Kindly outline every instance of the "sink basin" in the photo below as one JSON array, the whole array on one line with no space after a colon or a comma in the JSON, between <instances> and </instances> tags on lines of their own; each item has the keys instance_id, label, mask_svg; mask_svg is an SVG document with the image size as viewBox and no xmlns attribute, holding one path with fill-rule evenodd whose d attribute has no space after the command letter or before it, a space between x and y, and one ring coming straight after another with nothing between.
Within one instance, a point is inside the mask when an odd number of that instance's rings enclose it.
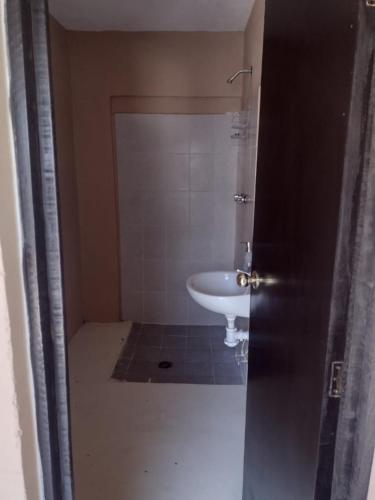
<instances>
[{"instance_id":1,"label":"sink basin","mask_svg":"<svg viewBox=\"0 0 375 500\"><path fill-rule=\"evenodd\" d=\"M215 272L206 272L195 274L189 277L186 284L188 292L195 301L203 307L211 311L233 317L239 316L249 318L250 308L250 292L249 288L240 288L236 282L237 273L233 271L217 271Z\"/></svg>"}]
</instances>

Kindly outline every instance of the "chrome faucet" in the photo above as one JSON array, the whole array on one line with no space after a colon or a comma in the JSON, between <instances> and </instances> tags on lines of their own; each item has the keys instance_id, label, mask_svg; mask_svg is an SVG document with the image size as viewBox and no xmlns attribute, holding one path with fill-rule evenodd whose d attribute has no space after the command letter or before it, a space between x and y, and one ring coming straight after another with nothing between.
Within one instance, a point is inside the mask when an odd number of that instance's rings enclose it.
<instances>
[{"instance_id":1,"label":"chrome faucet","mask_svg":"<svg viewBox=\"0 0 375 500\"><path fill-rule=\"evenodd\" d=\"M245 246L245 251L242 257L242 263L240 264L243 269L247 272L249 272L251 268L252 258L252 245L251 241L241 241L240 244Z\"/></svg>"},{"instance_id":2,"label":"chrome faucet","mask_svg":"<svg viewBox=\"0 0 375 500\"><path fill-rule=\"evenodd\" d=\"M246 271L241 269L236 269L236 272L240 274L243 274L249 277L251 276L251 272Z\"/></svg>"},{"instance_id":3,"label":"chrome faucet","mask_svg":"<svg viewBox=\"0 0 375 500\"><path fill-rule=\"evenodd\" d=\"M245 252L247 253L251 253L251 248L252 244L251 241L241 241L240 243L241 245L245 245Z\"/></svg>"}]
</instances>

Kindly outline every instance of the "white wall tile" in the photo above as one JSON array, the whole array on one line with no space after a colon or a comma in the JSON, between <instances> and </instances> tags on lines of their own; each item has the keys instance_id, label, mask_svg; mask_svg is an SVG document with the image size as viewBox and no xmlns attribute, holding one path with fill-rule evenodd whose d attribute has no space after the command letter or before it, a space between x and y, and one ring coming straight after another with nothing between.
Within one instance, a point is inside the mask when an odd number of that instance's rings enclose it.
<instances>
[{"instance_id":1,"label":"white wall tile","mask_svg":"<svg viewBox=\"0 0 375 500\"><path fill-rule=\"evenodd\" d=\"M189 323L192 325L213 325L218 324L219 318L217 318L221 315L216 315L202 307L197 303L190 298L189 299Z\"/></svg>"},{"instance_id":2,"label":"white wall tile","mask_svg":"<svg viewBox=\"0 0 375 500\"><path fill-rule=\"evenodd\" d=\"M120 221L120 225L124 226L129 225L135 225L142 224L143 220L143 210L142 197L140 192L126 192L124 190L119 198L119 210L120 212L119 217Z\"/></svg>"},{"instance_id":3,"label":"white wall tile","mask_svg":"<svg viewBox=\"0 0 375 500\"><path fill-rule=\"evenodd\" d=\"M213 186L214 168L213 155L211 154L190 154L190 187L191 191L213 191Z\"/></svg>"},{"instance_id":4,"label":"white wall tile","mask_svg":"<svg viewBox=\"0 0 375 500\"><path fill-rule=\"evenodd\" d=\"M154 259L152 258L160 259L166 257L166 241L165 226L143 226L144 255L145 259Z\"/></svg>"},{"instance_id":5,"label":"white wall tile","mask_svg":"<svg viewBox=\"0 0 375 500\"><path fill-rule=\"evenodd\" d=\"M207 192L190 192L190 222L192 226L210 226L214 223L214 218L213 193Z\"/></svg>"},{"instance_id":6,"label":"white wall tile","mask_svg":"<svg viewBox=\"0 0 375 500\"><path fill-rule=\"evenodd\" d=\"M122 276L123 289L126 293L143 292L143 259L138 259L124 258L121 270Z\"/></svg>"},{"instance_id":7,"label":"white wall tile","mask_svg":"<svg viewBox=\"0 0 375 500\"><path fill-rule=\"evenodd\" d=\"M187 293L168 293L166 297L167 297L167 316L169 324L187 324L189 317L189 307L188 309L189 298Z\"/></svg>"},{"instance_id":8,"label":"white wall tile","mask_svg":"<svg viewBox=\"0 0 375 500\"><path fill-rule=\"evenodd\" d=\"M170 154L165 157L164 169L165 171L165 189L172 191L189 191L189 154Z\"/></svg>"},{"instance_id":9,"label":"white wall tile","mask_svg":"<svg viewBox=\"0 0 375 500\"><path fill-rule=\"evenodd\" d=\"M230 233L228 233L224 239L222 235L216 233L215 235L213 249L213 262L232 262L232 266L228 269L233 269L235 256L235 247L234 242L235 236L235 227L233 226Z\"/></svg>"},{"instance_id":10,"label":"white wall tile","mask_svg":"<svg viewBox=\"0 0 375 500\"><path fill-rule=\"evenodd\" d=\"M162 324L166 321L167 315L166 298L166 294L163 292L145 292L143 295L143 321L146 323L151 323Z\"/></svg>"},{"instance_id":11,"label":"white wall tile","mask_svg":"<svg viewBox=\"0 0 375 500\"><path fill-rule=\"evenodd\" d=\"M189 254L189 226L168 226L166 232L166 254L167 258L172 259L179 260L183 260L187 258Z\"/></svg>"},{"instance_id":12,"label":"white wall tile","mask_svg":"<svg viewBox=\"0 0 375 500\"><path fill-rule=\"evenodd\" d=\"M200 227L191 227L190 234L190 256L192 260L211 260L213 257L213 231L211 227L198 226Z\"/></svg>"},{"instance_id":13,"label":"white wall tile","mask_svg":"<svg viewBox=\"0 0 375 500\"><path fill-rule=\"evenodd\" d=\"M144 152L149 151L179 153L188 153L189 149L189 127L190 119L189 115L143 114L120 114L116 116L117 135L121 141L123 141L128 150L134 152Z\"/></svg>"},{"instance_id":14,"label":"white wall tile","mask_svg":"<svg viewBox=\"0 0 375 500\"><path fill-rule=\"evenodd\" d=\"M117 175L119 191L120 195L125 192L141 191L143 180L143 171L144 153L128 153L126 150L122 151L118 148L117 152L118 166L118 170Z\"/></svg>"},{"instance_id":15,"label":"white wall tile","mask_svg":"<svg viewBox=\"0 0 375 500\"><path fill-rule=\"evenodd\" d=\"M232 271L237 268L234 265L234 260L233 255L229 260L223 261L225 260L214 260L213 265L213 269L217 271Z\"/></svg>"},{"instance_id":16,"label":"white wall tile","mask_svg":"<svg viewBox=\"0 0 375 500\"><path fill-rule=\"evenodd\" d=\"M122 258L126 260L131 259L143 258L143 232L142 227L134 226L124 226L120 235L121 241L121 252Z\"/></svg>"},{"instance_id":17,"label":"white wall tile","mask_svg":"<svg viewBox=\"0 0 375 500\"><path fill-rule=\"evenodd\" d=\"M123 290L122 293L122 302L121 300L122 308L122 319L125 320L138 321L142 321L143 317L143 309L142 305L143 299L143 293L133 293L127 292Z\"/></svg>"},{"instance_id":18,"label":"white wall tile","mask_svg":"<svg viewBox=\"0 0 375 500\"><path fill-rule=\"evenodd\" d=\"M141 168L143 175L143 181L141 185L143 191L160 191L164 190L167 180L167 174L165 165L167 161L168 155L158 153L148 153L143 155L142 160L142 164Z\"/></svg>"},{"instance_id":19,"label":"white wall tile","mask_svg":"<svg viewBox=\"0 0 375 500\"><path fill-rule=\"evenodd\" d=\"M189 193L181 191L182 192L170 192L166 193L165 198L165 211L164 220L165 224L172 225L183 225L187 226L189 223Z\"/></svg>"},{"instance_id":20,"label":"white wall tile","mask_svg":"<svg viewBox=\"0 0 375 500\"><path fill-rule=\"evenodd\" d=\"M234 261L235 227L241 228L240 217L232 200L237 187L236 167L240 151L231 139L231 115L153 115L121 114L116 116L117 149L122 275L122 309L129 319L160 323L220 324L223 320L220 316L210 313L191 301L186 292L186 280L190 274L218 269L232 269ZM241 143L244 166L249 157L249 145ZM248 171L240 179L249 178Z\"/></svg>"},{"instance_id":21,"label":"white wall tile","mask_svg":"<svg viewBox=\"0 0 375 500\"><path fill-rule=\"evenodd\" d=\"M142 200L143 222L145 226L160 225L164 225L165 203L165 193L159 193L143 192L142 196Z\"/></svg>"},{"instance_id":22,"label":"white wall tile","mask_svg":"<svg viewBox=\"0 0 375 500\"><path fill-rule=\"evenodd\" d=\"M142 137L138 144L141 150L175 153L189 153L189 117L182 115L145 115Z\"/></svg>"},{"instance_id":23,"label":"white wall tile","mask_svg":"<svg viewBox=\"0 0 375 500\"><path fill-rule=\"evenodd\" d=\"M166 289L171 292L186 292L186 282L187 278L191 275L191 266L189 260L182 260L168 259L166 262Z\"/></svg>"},{"instance_id":24,"label":"white wall tile","mask_svg":"<svg viewBox=\"0 0 375 500\"><path fill-rule=\"evenodd\" d=\"M230 232L230 228L234 226L235 217L237 207L239 210L245 207L235 204L233 194L231 193L221 192L219 193L215 193L213 202L214 212L214 217L215 231L224 235L228 232Z\"/></svg>"},{"instance_id":25,"label":"white wall tile","mask_svg":"<svg viewBox=\"0 0 375 500\"><path fill-rule=\"evenodd\" d=\"M216 154L225 154L229 148L233 147L234 143L230 136L236 131L231 128L232 122L230 113L225 115L215 115L213 122L213 149Z\"/></svg>"},{"instance_id":26,"label":"white wall tile","mask_svg":"<svg viewBox=\"0 0 375 500\"><path fill-rule=\"evenodd\" d=\"M165 291L166 287L166 269L165 260L157 259L151 260L144 260L143 279L143 287L144 291Z\"/></svg>"},{"instance_id":27,"label":"white wall tile","mask_svg":"<svg viewBox=\"0 0 375 500\"><path fill-rule=\"evenodd\" d=\"M216 264L213 259L207 259L202 258L198 260L193 260L193 258L190 262L190 275L203 272L215 271L216 269Z\"/></svg>"},{"instance_id":28,"label":"white wall tile","mask_svg":"<svg viewBox=\"0 0 375 500\"><path fill-rule=\"evenodd\" d=\"M239 150L237 165L237 181L236 183L238 192L244 192L248 186L246 185L245 181L246 171L250 161L249 158L249 152L248 148Z\"/></svg>"},{"instance_id":29,"label":"white wall tile","mask_svg":"<svg viewBox=\"0 0 375 500\"><path fill-rule=\"evenodd\" d=\"M247 121L249 125L248 135L246 140L241 142L239 149L237 171L238 171L237 180L237 191L247 193L253 201L255 194L256 156L257 140L258 118L258 96L255 96L248 101L249 109L241 113L240 119ZM237 206L235 219L236 233L235 240L236 244L235 251L235 257L236 265L241 266L244 258L244 252L242 247L239 242L242 241L252 241L253 235L253 226L254 202L245 206Z\"/></svg>"},{"instance_id":30,"label":"white wall tile","mask_svg":"<svg viewBox=\"0 0 375 500\"><path fill-rule=\"evenodd\" d=\"M220 314L212 313L211 314L211 320L213 325L223 326L223 333L225 332L224 328L228 325L227 324L225 316Z\"/></svg>"},{"instance_id":31,"label":"white wall tile","mask_svg":"<svg viewBox=\"0 0 375 500\"><path fill-rule=\"evenodd\" d=\"M123 151L121 150L127 151L131 153L136 152L142 152L147 150L138 147L139 142L142 135L142 121L140 115L132 114L116 114L116 121L117 143L117 150Z\"/></svg>"},{"instance_id":32,"label":"white wall tile","mask_svg":"<svg viewBox=\"0 0 375 500\"><path fill-rule=\"evenodd\" d=\"M224 154L214 154L214 192L228 192L233 194L236 192L237 178L236 180L237 172L237 151L231 149Z\"/></svg>"},{"instance_id":33,"label":"white wall tile","mask_svg":"<svg viewBox=\"0 0 375 500\"><path fill-rule=\"evenodd\" d=\"M167 151L171 153L189 153L189 139L190 117L189 115L160 115L159 128L158 127L159 138L157 146L162 151Z\"/></svg>"},{"instance_id":34,"label":"white wall tile","mask_svg":"<svg viewBox=\"0 0 375 500\"><path fill-rule=\"evenodd\" d=\"M208 153L212 154L214 145L213 115L192 115L190 123L190 153Z\"/></svg>"}]
</instances>

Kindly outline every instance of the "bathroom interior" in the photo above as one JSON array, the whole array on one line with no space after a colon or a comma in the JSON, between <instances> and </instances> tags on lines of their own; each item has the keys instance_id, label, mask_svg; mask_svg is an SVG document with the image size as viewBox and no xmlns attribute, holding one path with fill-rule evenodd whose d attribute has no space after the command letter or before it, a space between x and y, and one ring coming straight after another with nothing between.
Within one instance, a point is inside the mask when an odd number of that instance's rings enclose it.
<instances>
[{"instance_id":1,"label":"bathroom interior","mask_svg":"<svg viewBox=\"0 0 375 500\"><path fill-rule=\"evenodd\" d=\"M257 143L263 37L264 0L208 0L129 1L49 0L50 21L49 30L59 195L69 373L75 493L77 500L206 499L241 500L242 492L250 298L251 251L254 211Z\"/></svg>"}]
</instances>

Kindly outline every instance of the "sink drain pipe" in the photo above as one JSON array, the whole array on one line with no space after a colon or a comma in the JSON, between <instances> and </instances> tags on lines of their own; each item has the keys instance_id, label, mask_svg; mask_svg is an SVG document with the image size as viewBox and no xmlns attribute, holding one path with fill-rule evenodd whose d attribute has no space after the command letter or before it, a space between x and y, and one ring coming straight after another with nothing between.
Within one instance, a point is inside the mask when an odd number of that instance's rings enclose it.
<instances>
[{"instance_id":1,"label":"sink drain pipe","mask_svg":"<svg viewBox=\"0 0 375 500\"><path fill-rule=\"evenodd\" d=\"M228 347L236 347L240 341L249 340L249 331L242 330L238 330L235 325L236 316L232 315L225 315L227 322L226 332L226 336L224 342Z\"/></svg>"}]
</instances>

